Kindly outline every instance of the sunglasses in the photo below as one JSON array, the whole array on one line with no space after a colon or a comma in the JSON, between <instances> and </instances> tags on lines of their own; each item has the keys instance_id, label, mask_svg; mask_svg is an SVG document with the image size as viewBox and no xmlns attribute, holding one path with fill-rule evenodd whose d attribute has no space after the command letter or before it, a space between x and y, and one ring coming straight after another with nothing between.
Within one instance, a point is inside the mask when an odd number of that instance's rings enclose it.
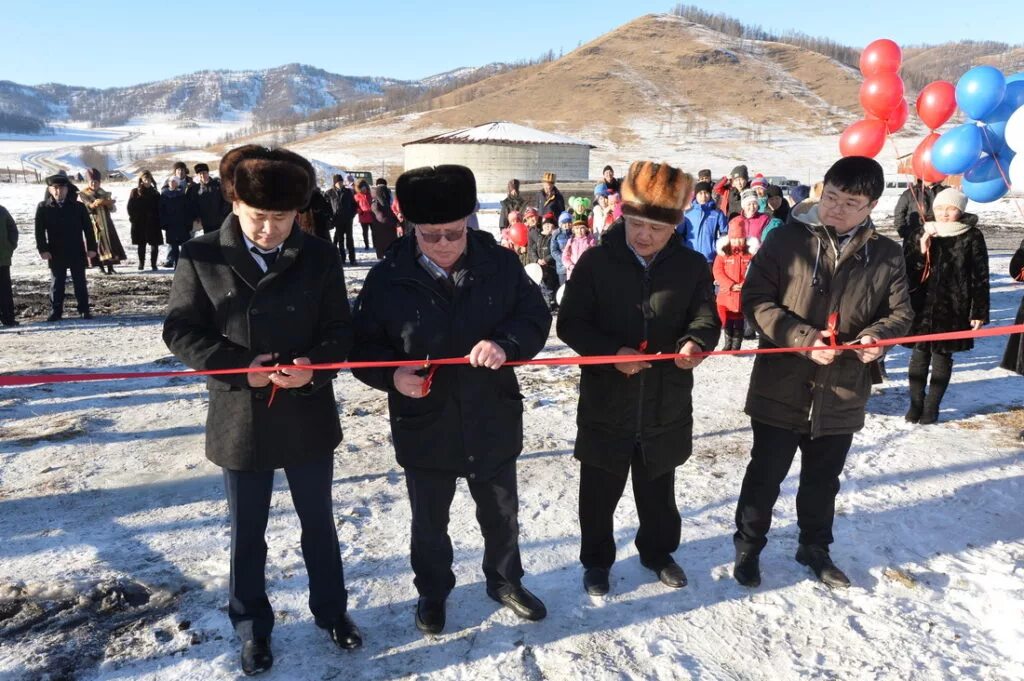
<instances>
[{"instance_id":1,"label":"sunglasses","mask_svg":"<svg viewBox=\"0 0 1024 681\"><path fill-rule=\"evenodd\" d=\"M464 236L466 228L464 227L456 231L446 231L432 234L426 233L421 230L417 231L417 237L427 243L434 244L439 243L443 238L449 242L453 242L457 241Z\"/></svg>"}]
</instances>

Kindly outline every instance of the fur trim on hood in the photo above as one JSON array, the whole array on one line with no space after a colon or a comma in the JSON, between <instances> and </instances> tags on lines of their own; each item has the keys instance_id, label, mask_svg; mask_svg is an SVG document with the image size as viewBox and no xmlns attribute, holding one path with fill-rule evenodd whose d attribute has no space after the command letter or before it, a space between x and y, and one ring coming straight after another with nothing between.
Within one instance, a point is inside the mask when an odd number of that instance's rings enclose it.
<instances>
[{"instance_id":1,"label":"fur trim on hood","mask_svg":"<svg viewBox=\"0 0 1024 681\"><path fill-rule=\"evenodd\" d=\"M731 255L724 252L725 247L729 245L729 236L721 236L716 243L716 251L718 255L725 257ZM760 240L755 237L748 237L746 240L746 246L750 255L754 255L760 247Z\"/></svg>"}]
</instances>

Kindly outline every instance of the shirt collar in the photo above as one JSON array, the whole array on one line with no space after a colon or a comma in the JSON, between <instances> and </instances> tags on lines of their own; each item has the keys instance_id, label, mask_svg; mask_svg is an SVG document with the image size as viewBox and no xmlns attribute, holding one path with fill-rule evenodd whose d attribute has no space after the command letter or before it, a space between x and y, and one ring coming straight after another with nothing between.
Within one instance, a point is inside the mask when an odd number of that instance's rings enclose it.
<instances>
[{"instance_id":1,"label":"shirt collar","mask_svg":"<svg viewBox=\"0 0 1024 681\"><path fill-rule=\"evenodd\" d=\"M272 249L266 250L259 247L246 236L244 232L241 232L247 250L250 250L254 248L261 253L267 254L282 251L283 243Z\"/></svg>"}]
</instances>

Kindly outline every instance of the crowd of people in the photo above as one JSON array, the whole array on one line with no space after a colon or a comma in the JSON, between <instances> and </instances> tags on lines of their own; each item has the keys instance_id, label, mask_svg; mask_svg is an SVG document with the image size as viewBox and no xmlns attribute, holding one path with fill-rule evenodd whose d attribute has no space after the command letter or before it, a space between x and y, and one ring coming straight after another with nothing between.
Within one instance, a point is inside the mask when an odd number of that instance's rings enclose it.
<instances>
[{"instance_id":1,"label":"crowd of people","mask_svg":"<svg viewBox=\"0 0 1024 681\"><path fill-rule=\"evenodd\" d=\"M782 190L740 166L716 183L708 170L693 176L666 164L636 161L621 180L609 166L591 196L565 198L548 172L532 204L512 179L501 205L499 238L474 228L478 189L471 169L453 165L409 170L398 178L394 195L383 179L374 184L339 174L321 195L311 163L291 151L247 145L223 156L217 181L201 163L194 181L180 163L159 191L151 173L142 173L127 206L141 269L149 245L152 268L163 236L172 247L168 263L176 269L162 335L169 349L196 371L249 367L252 373L210 376L206 453L222 469L231 527L229 616L241 641L241 667L247 675L271 668L274 615L265 589L266 531L275 469L284 469L300 521L313 617L339 648L360 648L363 634L351 618L331 500L333 453L343 435L330 371L306 369L310 364L414 360L421 365L354 370L355 378L387 394L394 454L405 475L412 516L410 557L417 593L414 626L431 636L445 629L447 597L455 586L449 514L458 478L468 481L484 541L486 595L527 621L546 617L545 603L522 584L516 464L523 442L523 403L512 361L533 359L544 347L557 312L556 335L579 355L618 356L616 364L582 365L574 456L580 461L578 512L583 589L593 597L607 595L615 559L614 511L631 476L639 523L635 541L642 564L670 589L687 586L687 574L673 557L682 536L674 473L692 453L694 371L724 335L723 350L739 350L745 334L755 333L761 348L797 348L794 352L758 355L753 362L744 410L750 418L753 446L736 502L733 576L743 587L758 587L774 506L797 450L803 459L796 507L800 541L794 558L833 589L851 584L830 554L839 480L855 432L863 428L871 384L880 379L883 351L876 342L918 334L977 329L989 322L988 257L984 239L961 191L915 184L901 200L897 218L902 244L879 234L870 216L885 186L882 168L873 160L855 156L837 161L817 186ZM83 318L90 316L84 271L90 262L108 272L126 259L111 218L116 204L91 170L81 191L62 172L47 178L47 195L36 211L36 247L52 271L53 320L60 319L68 270ZM911 344L909 422L934 424L952 372L952 354L972 348L970 340ZM382 262L371 268L352 308L347 295L342 263L354 261L354 221ZM13 324L9 256L17 244L17 226L0 206L0 321ZM1023 344L1012 337L1003 365L1024 374ZM464 365L429 365L429 358L467 357ZM675 354L673 361L647 362L638 355ZM1010 266L1024 271L1024 243ZM837 352L836 343L863 348Z\"/></svg>"}]
</instances>

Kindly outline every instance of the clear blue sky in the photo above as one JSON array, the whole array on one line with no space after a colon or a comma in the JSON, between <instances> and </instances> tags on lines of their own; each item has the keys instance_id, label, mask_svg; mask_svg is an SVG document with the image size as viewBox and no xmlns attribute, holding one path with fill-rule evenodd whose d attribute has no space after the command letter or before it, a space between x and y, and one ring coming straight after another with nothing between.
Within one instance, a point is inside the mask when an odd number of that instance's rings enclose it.
<instances>
[{"instance_id":1,"label":"clear blue sky","mask_svg":"<svg viewBox=\"0 0 1024 681\"><path fill-rule=\"evenodd\" d=\"M0 57L0 79L33 85L48 82L104 87L142 83L203 69L259 69L298 61L344 75L369 75L414 79L465 66L535 57L550 49L567 51L643 14L670 11L675 3L646 0L523 0L503 4L463 0L397 0L393 2L285 0L151 2L146 0L39 5L25 0L5 3L0 13L0 30L5 46ZM1024 41L1024 2L1000 0L948 3L889 0L859 0L852 2L735 0L693 3L775 31L796 29L859 48L878 37L889 37L904 45L964 39L985 39L1016 43Z\"/></svg>"}]
</instances>

